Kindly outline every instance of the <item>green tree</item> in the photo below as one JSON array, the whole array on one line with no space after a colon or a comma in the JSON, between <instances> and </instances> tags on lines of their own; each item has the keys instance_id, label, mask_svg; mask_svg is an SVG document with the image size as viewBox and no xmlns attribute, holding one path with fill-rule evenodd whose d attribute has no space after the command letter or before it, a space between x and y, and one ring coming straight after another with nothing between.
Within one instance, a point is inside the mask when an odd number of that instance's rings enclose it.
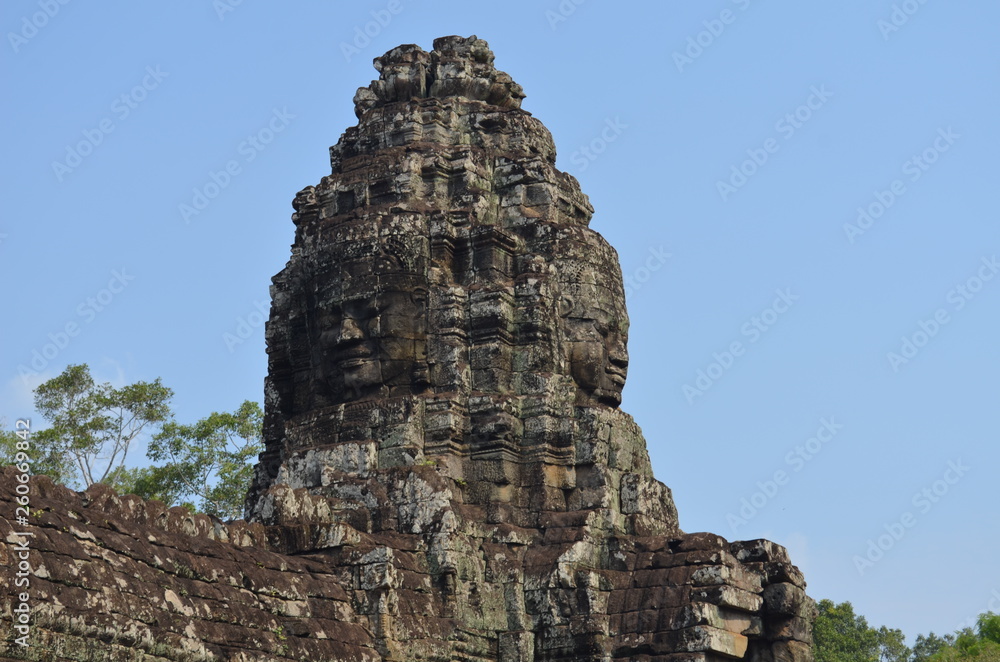
<instances>
[{"instance_id":1,"label":"green tree","mask_svg":"<svg viewBox=\"0 0 1000 662\"><path fill-rule=\"evenodd\" d=\"M819 612L814 627L814 645L816 662L908 662L912 651L905 646L903 634L900 630L883 627L877 630L869 626L864 616L856 615L850 602L845 602L838 605L829 600L822 600L818 605Z\"/></svg>"},{"instance_id":2,"label":"green tree","mask_svg":"<svg viewBox=\"0 0 1000 662\"><path fill-rule=\"evenodd\" d=\"M1000 615L989 612L980 615L978 620L977 629L977 633L982 641L1000 644Z\"/></svg>"},{"instance_id":3,"label":"green tree","mask_svg":"<svg viewBox=\"0 0 1000 662\"><path fill-rule=\"evenodd\" d=\"M145 498L156 498L173 505L181 505L225 519L233 519L242 516L244 498L252 476L252 461L262 449L262 429L263 415L259 404L246 400L234 413L213 413L192 425L182 425L171 422L164 424L161 431L154 436L148 447L147 456L161 465L141 469L123 470L114 477L116 488L135 493Z\"/></svg>"},{"instance_id":4,"label":"green tree","mask_svg":"<svg viewBox=\"0 0 1000 662\"><path fill-rule=\"evenodd\" d=\"M851 603L845 602L838 605L830 600L821 600L818 605L818 614L814 627L814 642L816 653L816 662L878 662L878 642L876 632L869 627L865 618L855 614Z\"/></svg>"},{"instance_id":5,"label":"green tree","mask_svg":"<svg viewBox=\"0 0 1000 662\"><path fill-rule=\"evenodd\" d=\"M147 500L155 499L163 502L169 506L181 505L196 513L197 507L189 501L182 500L186 489L178 466L171 464L162 466L135 467L131 468L120 467L108 477L107 483L121 494L135 494Z\"/></svg>"},{"instance_id":6,"label":"green tree","mask_svg":"<svg viewBox=\"0 0 1000 662\"><path fill-rule=\"evenodd\" d=\"M979 617L976 629L967 628L959 632L952 638L950 643L928 659L928 662L1000 662L1000 616L992 613L983 613Z\"/></svg>"},{"instance_id":7,"label":"green tree","mask_svg":"<svg viewBox=\"0 0 1000 662\"><path fill-rule=\"evenodd\" d=\"M898 629L891 629L881 626L877 633L879 656L880 662L910 662L912 653L911 649L905 645L905 637L902 631Z\"/></svg>"},{"instance_id":8,"label":"green tree","mask_svg":"<svg viewBox=\"0 0 1000 662\"><path fill-rule=\"evenodd\" d=\"M157 379L153 382L139 382L115 389L110 383L95 384L87 364L70 365L58 376L40 385L35 391L35 407L52 426L34 434L35 445L42 457L63 459L74 467L74 475L85 487L106 480L121 470L133 441L145 430L168 419L170 415L169 401L174 393Z\"/></svg>"},{"instance_id":9,"label":"green tree","mask_svg":"<svg viewBox=\"0 0 1000 662\"><path fill-rule=\"evenodd\" d=\"M980 640L966 639L959 638L954 645L943 649L929 659L930 662L1000 662L1000 645L993 642L985 642Z\"/></svg>"},{"instance_id":10,"label":"green tree","mask_svg":"<svg viewBox=\"0 0 1000 662\"><path fill-rule=\"evenodd\" d=\"M65 483L71 480L74 474L74 468L71 461L63 454L57 453L50 449L40 448L35 442L32 431L20 425L18 430L8 430L6 423L0 427L4 428L0 433L0 466L19 464L19 453L26 455L31 474L48 475L57 483Z\"/></svg>"},{"instance_id":11,"label":"green tree","mask_svg":"<svg viewBox=\"0 0 1000 662\"><path fill-rule=\"evenodd\" d=\"M932 632L926 636L922 635L917 636L913 651L912 662L925 662L931 658L941 650L953 644L955 640L954 635L947 634L943 637L939 637Z\"/></svg>"}]
</instances>

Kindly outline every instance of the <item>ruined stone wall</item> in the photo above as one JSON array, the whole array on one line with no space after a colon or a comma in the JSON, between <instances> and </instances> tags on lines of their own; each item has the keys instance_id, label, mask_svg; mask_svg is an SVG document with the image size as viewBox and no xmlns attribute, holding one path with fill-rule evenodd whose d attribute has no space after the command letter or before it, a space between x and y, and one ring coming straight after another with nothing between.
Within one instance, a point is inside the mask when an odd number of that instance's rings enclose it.
<instances>
[{"instance_id":1,"label":"ruined stone wall","mask_svg":"<svg viewBox=\"0 0 1000 662\"><path fill-rule=\"evenodd\" d=\"M178 508L166 509L161 502L145 502L133 495L121 496L101 485L80 494L54 484L45 476L30 479L30 525L21 527L14 522L16 472L9 466L0 475L0 534L6 544L0 545L0 572L4 572L3 620L0 624L0 659L51 662L115 661L144 662L211 660L380 660L369 630L353 615L353 586L320 559L279 554L268 542L268 532L259 524L227 524ZM31 619L26 648L14 642L20 635L11 616L18 592L28 594ZM13 583L22 542L27 541L30 586L17 588ZM14 535L23 532L34 534L28 537Z\"/></svg>"},{"instance_id":2,"label":"ruined stone wall","mask_svg":"<svg viewBox=\"0 0 1000 662\"><path fill-rule=\"evenodd\" d=\"M715 535L699 534L672 539L639 536L596 543L588 534L585 517L552 517L544 522L544 533L509 526L485 527L464 539L472 553L453 548L455 564L444 572L427 563L426 545L419 536L368 536L348 527L324 530L320 541L310 526L278 528L240 522L227 524L99 487L78 494L38 476L31 481L32 525L21 528L0 517L0 570L14 576L21 531L29 531L31 624L26 647L17 646L12 613L17 591L9 581L3 596L4 619L0 625L0 660L148 662L210 660L568 660L579 659L714 660L711 650L753 660L801 660L808 659L810 603L802 591L803 581L780 547L764 541L730 544ZM0 513L13 513L15 472L9 467L0 476ZM288 549L323 546L323 554L289 555ZM302 504L305 519L315 519L308 502Z\"/></svg>"}]
</instances>

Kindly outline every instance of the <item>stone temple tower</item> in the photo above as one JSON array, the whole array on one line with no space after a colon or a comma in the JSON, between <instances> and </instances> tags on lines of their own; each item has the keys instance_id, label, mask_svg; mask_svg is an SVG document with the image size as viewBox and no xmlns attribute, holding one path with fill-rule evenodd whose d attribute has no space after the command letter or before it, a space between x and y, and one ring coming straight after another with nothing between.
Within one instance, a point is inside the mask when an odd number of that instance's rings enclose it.
<instances>
[{"instance_id":1,"label":"stone temple tower","mask_svg":"<svg viewBox=\"0 0 1000 662\"><path fill-rule=\"evenodd\" d=\"M494 55L481 38L445 37L429 53L414 45L399 46L374 61L380 76L354 98L358 121L330 151L332 172L294 198L295 239L289 264L273 279L271 316L266 331L269 365L265 389L265 445L247 501L248 519L266 526L272 543L293 554L319 554L354 598L350 618L369 630L383 660L751 660L810 661L812 602L804 593L804 581L781 547L763 540L729 543L717 535L680 532L670 490L653 477L643 435L631 417L619 409L628 366L628 321L618 255L588 224L594 211L575 178L556 169L553 138L541 123L520 107L524 92L508 75L493 68Z\"/></svg>"},{"instance_id":2,"label":"stone temple tower","mask_svg":"<svg viewBox=\"0 0 1000 662\"><path fill-rule=\"evenodd\" d=\"M814 605L783 548L764 540L731 543L714 534L681 532L670 491L653 477L642 432L619 407L628 367L628 317L616 251L587 226L594 211L574 178L556 169L553 140L542 124L520 108L522 89L493 65L493 54L480 38L445 37L429 52L408 44L374 60L381 76L354 97L358 121L330 151L332 172L294 198L295 239L289 264L273 279L271 315L266 330L269 365L265 388L265 442L246 503L247 521L226 522L94 484L81 494L13 467L0 468L0 568L12 580L0 584L0 661L69 662L626 662L810 662Z\"/></svg>"}]
</instances>

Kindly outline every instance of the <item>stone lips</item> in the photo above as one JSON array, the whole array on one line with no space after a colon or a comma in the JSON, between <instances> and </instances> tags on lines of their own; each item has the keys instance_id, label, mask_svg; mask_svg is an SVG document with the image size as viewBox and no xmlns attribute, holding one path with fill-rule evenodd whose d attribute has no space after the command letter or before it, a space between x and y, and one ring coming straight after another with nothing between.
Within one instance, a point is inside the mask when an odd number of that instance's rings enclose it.
<instances>
[{"instance_id":1,"label":"stone lips","mask_svg":"<svg viewBox=\"0 0 1000 662\"><path fill-rule=\"evenodd\" d=\"M359 120L331 150L331 174L295 196L293 257L273 281L271 317L267 326L266 443L247 502L251 523L224 523L95 487L80 495L32 478L35 630L28 649L16 648L4 619L0 660L449 660L505 662L590 660L810 662L813 604L784 549L768 541L728 542L716 535L681 533L670 490L654 479L641 430L618 406L627 370L628 321L617 254L588 224L593 211L574 178L557 170L551 134L519 106L524 92L505 74L494 70L488 45L477 38L446 37L429 54L412 45L398 47L375 61L381 77L354 97ZM13 573L14 479L8 469L0 483L0 528L7 537L0 560Z\"/></svg>"}]
</instances>

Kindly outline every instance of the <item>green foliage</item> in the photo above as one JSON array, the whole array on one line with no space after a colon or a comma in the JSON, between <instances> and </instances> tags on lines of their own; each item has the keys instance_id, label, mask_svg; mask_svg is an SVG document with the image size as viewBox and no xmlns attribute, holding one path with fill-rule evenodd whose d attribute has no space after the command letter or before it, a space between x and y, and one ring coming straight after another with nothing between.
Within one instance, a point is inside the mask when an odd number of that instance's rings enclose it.
<instances>
[{"instance_id":1,"label":"green foliage","mask_svg":"<svg viewBox=\"0 0 1000 662\"><path fill-rule=\"evenodd\" d=\"M818 604L819 612L814 629L815 662L1000 662L1000 615L989 613L980 616L975 630L967 628L952 635L938 636L933 633L918 636L912 650L905 645L901 630L882 627L877 630L869 626L865 618L855 614L849 601L838 605L829 600L823 600Z\"/></svg>"},{"instance_id":2,"label":"green foliage","mask_svg":"<svg viewBox=\"0 0 1000 662\"><path fill-rule=\"evenodd\" d=\"M9 464L21 464L19 454L23 452L27 457L28 470L33 474L43 474L50 477L58 483L65 483L73 479L73 464L64 453L55 452L52 448L40 447L35 441L35 436L32 431L23 429L13 430L0 430L0 466L5 466ZM5 423L0 428L7 428Z\"/></svg>"},{"instance_id":3,"label":"green foliage","mask_svg":"<svg viewBox=\"0 0 1000 662\"><path fill-rule=\"evenodd\" d=\"M979 616L977 629L980 639L986 642L990 642L1000 644L1000 615L990 612Z\"/></svg>"},{"instance_id":4,"label":"green foliage","mask_svg":"<svg viewBox=\"0 0 1000 662\"><path fill-rule=\"evenodd\" d=\"M239 518L242 514L244 497L252 476L252 461L263 448L262 441L263 414L257 402L245 401L234 413L213 413L192 425L182 425L168 421L148 445L147 456L160 465L142 469L124 470L115 474L116 487L149 498L159 499L171 505L179 504L225 519Z\"/></svg>"},{"instance_id":5,"label":"green foliage","mask_svg":"<svg viewBox=\"0 0 1000 662\"><path fill-rule=\"evenodd\" d=\"M902 631L898 629L890 629L883 626L878 629L879 650L880 662L908 662L911 658L912 652L910 648L905 645L905 637Z\"/></svg>"},{"instance_id":6,"label":"green foliage","mask_svg":"<svg viewBox=\"0 0 1000 662\"><path fill-rule=\"evenodd\" d=\"M107 483L122 494L129 493L138 495L147 500L154 499L162 501L169 506L180 505L185 507L194 512L198 511L192 502L182 500L185 491L183 481L180 476L178 467L169 464L164 466L156 466L132 468L121 468L108 477Z\"/></svg>"},{"instance_id":7,"label":"green foliage","mask_svg":"<svg viewBox=\"0 0 1000 662\"><path fill-rule=\"evenodd\" d=\"M943 637L939 637L932 632L926 636L922 635L918 635L913 650L912 662L925 662L931 658L941 650L955 643L955 636L948 634Z\"/></svg>"},{"instance_id":8,"label":"green foliage","mask_svg":"<svg viewBox=\"0 0 1000 662\"><path fill-rule=\"evenodd\" d=\"M906 662L910 659L911 651L905 644L901 630L882 627L877 630L869 626L865 618L855 614L851 603L845 602L838 605L829 600L822 600L818 605L819 612L814 628L815 662Z\"/></svg>"},{"instance_id":9,"label":"green foliage","mask_svg":"<svg viewBox=\"0 0 1000 662\"><path fill-rule=\"evenodd\" d=\"M928 662L1000 662L1000 616L991 612L980 615L978 621L976 629L967 628L961 631L945 646L941 648L931 657L927 658Z\"/></svg>"},{"instance_id":10,"label":"green foliage","mask_svg":"<svg viewBox=\"0 0 1000 662\"><path fill-rule=\"evenodd\" d=\"M855 615L851 604L847 602L837 605L829 600L821 600L818 605L819 612L814 627L814 642L816 653L816 662L878 662L876 633L869 628L864 617Z\"/></svg>"},{"instance_id":11,"label":"green foliage","mask_svg":"<svg viewBox=\"0 0 1000 662\"><path fill-rule=\"evenodd\" d=\"M34 437L34 433L28 430L1 430L0 435L0 466L20 464L18 455L21 451L26 455L30 473L50 476L56 483L65 483L72 480L74 473L74 468L72 463L64 453L59 452L55 449L42 447L37 444Z\"/></svg>"},{"instance_id":12,"label":"green foliage","mask_svg":"<svg viewBox=\"0 0 1000 662\"><path fill-rule=\"evenodd\" d=\"M173 422L169 402L173 392L159 381L134 383L117 389L108 383L95 383L86 364L67 366L63 373L35 389L35 407L51 424L50 428L32 432L30 447L25 451L24 432L0 431L0 463L16 463L18 451L28 454L32 473L49 475L57 482L84 487L104 481L122 493L130 493L224 518L234 518L242 515L243 499L252 477L252 461L262 449L262 410L258 404L247 400L233 413L213 413L190 426ZM147 456L155 465L130 469L123 466L132 442L144 432L152 432L159 426L147 447Z\"/></svg>"},{"instance_id":13,"label":"green foliage","mask_svg":"<svg viewBox=\"0 0 1000 662\"><path fill-rule=\"evenodd\" d=\"M122 468L131 444L146 428L166 420L170 415L169 401L174 393L157 379L153 382L139 382L116 389L110 383L96 384L86 364L68 366L60 375L40 385L35 391L35 408L51 423L51 427L34 433L34 443L41 458L50 458L48 468L58 473L53 478L63 480L78 480L85 486L104 481ZM74 470L71 477L64 472L65 465L71 465Z\"/></svg>"},{"instance_id":14,"label":"green foliage","mask_svg":"<svg viewBox=\"0 0 1000 662\"><path fill-rule=\"evenodd\" d=\"M1000 662L1000 646L993 642L974 641L970 640L964 641L959 640L955 645L942 650L930 658L928 662Z\"/></svg>"}]
</instances>

